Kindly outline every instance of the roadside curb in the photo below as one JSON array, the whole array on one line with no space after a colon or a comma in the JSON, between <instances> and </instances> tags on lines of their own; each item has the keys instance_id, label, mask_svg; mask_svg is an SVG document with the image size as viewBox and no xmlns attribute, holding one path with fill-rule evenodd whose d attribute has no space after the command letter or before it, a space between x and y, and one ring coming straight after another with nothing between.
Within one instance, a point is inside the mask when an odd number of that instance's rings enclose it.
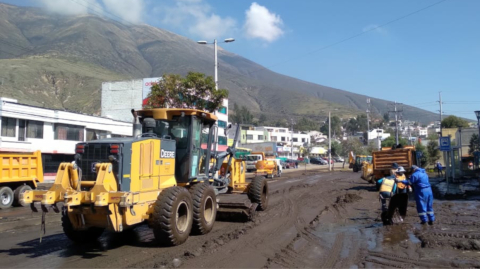
<instances>
[{"instance_id":1,"label":"roadside curb","mask_svg":"<svg viewBox=\"0 0 480 269\"><path fill-rule=\"evenodd\" d=\"M16 218L15 220L3 222L0 222L0 232L16 229L26 228L34 226L39 226L41 223L41 213L37 213L36 217L28 218ZM46 217L45 222L46 224L57 223L61 222L61 214L47 214Z\"/></svg>"}]
</instances>

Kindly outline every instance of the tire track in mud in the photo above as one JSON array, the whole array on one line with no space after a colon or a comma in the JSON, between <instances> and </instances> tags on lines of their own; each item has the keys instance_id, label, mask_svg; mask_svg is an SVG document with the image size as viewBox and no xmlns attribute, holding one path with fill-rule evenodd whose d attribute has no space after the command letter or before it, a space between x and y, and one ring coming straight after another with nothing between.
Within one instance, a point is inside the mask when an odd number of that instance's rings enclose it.
<instances>
[{"instance_id":1,"label":"tire track in mud","mask_svg":"<svg viewBox=\"0 0 480 269\"><path fill-rule=\"evenodd\" d=\"M224 252L228 250L229 253L239 253L248 250L257 249L260 254L269 249L279 248L277 242L271 240L284 241L285 234L291 233L292 228L295 232L292 236L298 236L305 226L308 226L303 219L299 217L300 208L313 202L321 204L322 200L317 196L322 196L331 197L335 191L336 187L328 181L329 187L324 189L316 183L310 184L304 182L311 180L313 176L302 178L302 181L280 187L280 189L273 191L270 195L270 199L279 201L273 204L270 204L270 208L260 214L255 222L243 225L243 227L234 232L225 234L223 233L216 237L206 240L201 247L186 250L182 259L186 262L185 266L189 267L189 260L199 257L204 260L210 260L210 256L219 251ZM236 256L233 260L231 255L217 255L216 260L207 262L201 266L210 267L222 267L218 264L230 264L235 263L235 259L241 259ZM137 267L165 266L169 267L174 265L168 260L164 259L158 260L154 263L149 262L136 264ZM200 266L198 263L192 264L191 266ZM235 244L231 245L231 240L235 240ZM288 259L295 259L294 255ZM282 233L284 237L279 237Z\"/></svg>"},{"instance_id":2,"label":"tire track in mud","mask_svg":"<svg viewBox=\"0 0 480 269\"><path fill-rule=\"evenodd\" d=\"M413 259L410 257L402 256L389 253L380 252L374 251L368 251L367 257L365 257L365 261L376 263L387 266L391 267L402 268L416 267L418 266L430 268L445 268L449 267L442 264L436 263L428 261L422 261Z\"/></svg>"},{"instance_id":3,"label":"tire track in mud","mask_svg":"<svg viewBox=\"0 0 480 269\"><path fill-rule=\"evenodd\" d=\"M325 268L333 268L337 261L340 255L341 250L342 251L345 233L340 233L336 235L334 243L329 253L327 254L327 258L325 262L322 267Z\"/></svg>"}]
</instances>

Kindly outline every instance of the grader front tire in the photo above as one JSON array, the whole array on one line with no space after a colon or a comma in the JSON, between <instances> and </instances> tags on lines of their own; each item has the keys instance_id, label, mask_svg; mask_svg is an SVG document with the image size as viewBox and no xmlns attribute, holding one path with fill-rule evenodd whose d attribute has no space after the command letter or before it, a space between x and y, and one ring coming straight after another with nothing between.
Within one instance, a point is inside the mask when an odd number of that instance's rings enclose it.
<instances>
[{"instance_id":1,"label":"grader front tire","mask_svg":"<svg viewBox=\"0 0 480 269\"><path fill-rule=\"evenodd\" d=\"M68 214L63 214L62 217L62 224L63 230L66 236L72 241L79 244L90 243L94 242L103 234L104 230L103 228L92 227L85 230L75 230L68 216Z\"/></svg>"},{"instance_id":2,"label":"grader front tire","mask_svg":"<svg viewBox=\"0 0 480 269\"><path fill-rule=\"evenodd\" d=\"M217 210L217 204L215 192L214 188L210 185L206 183L200 183L193 186L190 190L191 195L193 200L193 221L192 234L202 235L210 232L213 228L215 222Z\"/></svg>"},{"instance_id":3,"label":"grader front tire","mask_svg":"<svg viewBox=\"0 0 480 269\"><path fill-rule=\"evenodd\" d=\"M192 228L193 219L192 200L191 196L187 189L176 186L165 189L161 192L154 206L154 211L152 217L152 225L154 236L159 243L166 246L174 246L182 244L187 240Z\"/></svg>"},{"instance_id":4,"label":"grader front tire","mask_svg":"<svg viewBox=\"0 0 480 269\"><path fill-rule=\"evenodd\" d=\"M252 203L257 203L258 205L257 210L259 211L263 211L267 209L268 205L268 201L269 197L268 192L268 183L267 181L264 177L258 176L254 178L250 184L248 191L248 196Z\"/></svg>"}]
</instances>

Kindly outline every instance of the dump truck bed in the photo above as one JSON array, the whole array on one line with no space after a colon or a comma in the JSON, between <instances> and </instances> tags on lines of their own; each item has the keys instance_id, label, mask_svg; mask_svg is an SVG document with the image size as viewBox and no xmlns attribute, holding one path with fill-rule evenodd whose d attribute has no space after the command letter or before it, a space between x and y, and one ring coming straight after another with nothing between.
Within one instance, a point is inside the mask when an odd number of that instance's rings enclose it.
<instances>
[{"instance_id":1,"label":"dump truck bed","mask_svg":"<svg viewBox=\"0 0 480 269\"><path fill-rule=\"evenodd\" d=\"M36 186L38 182L43 182L44 178L41 154L40 150L35 152L0 152L0 168L1 172L0 177L0 184L8 185L18 183L25 183L30 182L32 185L32 187Z\"/></svg>"},{"instance_id":2,"label":"dump truck bed","mask_svg":"<svg viewBox=\"0 0 480 269\"><path fill-rule=\"evenodd\" d=\"M402 166L408 171L413 164L416 164L415 150L412 148L403 148L399 149L395 149L378 151L373 152L373 171L376 180L382 177L390 174L390 170L392 167L392 163L396 163L400 166Z\"/></svg>"}]
</instances>

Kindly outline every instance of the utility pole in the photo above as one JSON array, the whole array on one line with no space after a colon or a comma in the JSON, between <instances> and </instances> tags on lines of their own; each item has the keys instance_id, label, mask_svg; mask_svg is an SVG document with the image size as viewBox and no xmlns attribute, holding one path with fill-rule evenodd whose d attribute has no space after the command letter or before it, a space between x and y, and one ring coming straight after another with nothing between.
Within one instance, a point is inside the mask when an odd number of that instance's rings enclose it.
<instances>
[{"instance_id":1,"label":"utility pole","mask_svg":"<svg viewBox=\"0 0 480 269\"><path fill-rule=\"evenodd\" d=\"M403 109L397 109L397 105L400 105L400 103L398 103L395 101L393 105L394 105L394 110L392 111L387 111L390 113L395 113L395 129L396 145L400 144L399 143L398 128L398 113L404 112L403 111Z\"/></svg>"},{"instance_id":2,"label":"utility pole","mask_svg":"<svg viewBox=\"0 0 480 269\"><path fill-rule=\"evenodd\" d=\"M293 159L293 127L294 121L293 123L293 118L291 118L291 159Z\"/></svg>"},{"instance_id":3,"label":"utility pole","mask_svg":"<svg viewBox=\"0 0 480 269\"><path fill-rule=\"evenodd\" d=\"M440 111L439 109L440 115L440 136L441 138L443 134L442 133L442 107L441 92L439 92L439 102L438 100L440 107Z\"/></svg>"},{"instance_id":4,"label":"utility pole","mask_svg":"<svg viewBox=\"0 0 480 269\"><path fill-rule=\"evenodd\" d=\"M370 98L367 98L367 108L366 112L367 116L367 140L368 140L369 124L370 119L369 115L370 111Z\"/></svg>"},{"instance_id":5,"label":"utility pole","mask_svg":"<svg viewBox=\"0 0 480 269\"><path fill-rule=\"evenodd\" d=\"M332 159L331 154L331 112L329 112L329 156L328 160L329 166L329 171L333 170L332 169L331 162Z\"/></svg>"}]
</instances>

